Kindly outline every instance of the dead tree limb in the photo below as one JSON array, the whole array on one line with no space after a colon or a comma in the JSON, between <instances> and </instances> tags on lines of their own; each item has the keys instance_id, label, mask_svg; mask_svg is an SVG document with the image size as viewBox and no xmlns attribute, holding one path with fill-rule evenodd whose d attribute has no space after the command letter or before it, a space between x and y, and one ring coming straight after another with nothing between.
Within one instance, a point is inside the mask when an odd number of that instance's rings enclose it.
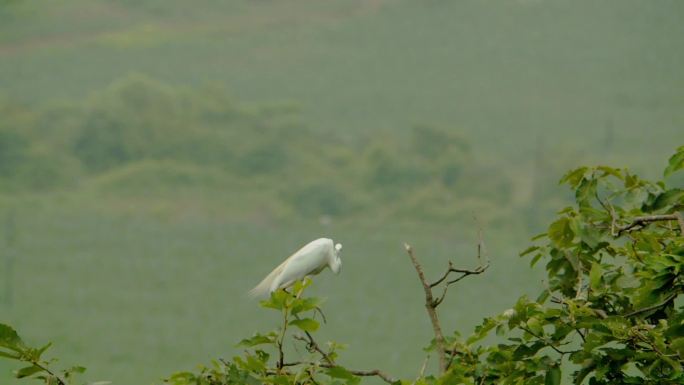
<instances>
[{"instance_id":1,"label":"dead tree limb","mask_svg":"<svg viewBox=\"0 0 684 385\"><path fill-rule=\"evenodd\" d=\"M453 263L449 260L448 269L439 279L430 284L426 278L421 265L416 258L412 248L409 244L405 243L404 246L406 251L409 256L423 287L425 295L425 307L430 319L435 337L436 347L439 362L440 372L443 373L448 369L449 363L446 350L445 341L440 322L436 309L443 301L450 285L455 283L468 276L473 275L482 274L489 266L489 262L474 269L461 269L453 267ZM435 298L432 289L446 281L442 293L438 298ZM480 234L480 241L478 244L478 259L481 263L482 242ZM456 273L461 275L451 280L447 280L451 273Z\"/></svg>"},{"instance_id":2,"label":"dead tree limb","mask_svg":"<svg viewBox=\"0 0 684 385\"><path fill-rule=\"evenodd\" d=\"M427 281L421 266L414 255L412 247L405 242L404 246L412 262L421 282L422 283L425 295L425 306L433 327L439 360L440 373L446 372L447 362L445 348L445 342L440 323L436 310L436 306L430 285Z\"/></svg>"}]
</instances>

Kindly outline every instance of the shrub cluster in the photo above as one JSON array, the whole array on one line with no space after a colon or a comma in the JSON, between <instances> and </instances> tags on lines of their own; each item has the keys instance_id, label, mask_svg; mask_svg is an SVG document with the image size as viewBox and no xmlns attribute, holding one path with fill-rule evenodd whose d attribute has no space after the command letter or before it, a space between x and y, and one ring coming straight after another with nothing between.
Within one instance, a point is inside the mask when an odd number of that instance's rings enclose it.
<instances>
[{"instance_id":1,"label":"shrub cluster","mask_svg":"<svg viewBox=\"0 0 684 385\"><path fill-rule=\"evenodd\" d=\"M183 89L134 74L116 82L103 91L81 102L62 103L33 107L23 105L6 98L0 101L0 193L78 188L96 179L106 192L138 191L152 188L159 194L185 189L241 192L247 195L253 191L269 191L280 206L305 215L343 216L373 210L446 220L476 207L480 213L493 212L510 200L510 179L495 170L473 165L470 143L455 129L418 124L402 137L376 132L361 137L326 133L307 128L301 121L297 107L289 104L263 105L243 105L216 88Z\"/></svg>"}]
</instances>

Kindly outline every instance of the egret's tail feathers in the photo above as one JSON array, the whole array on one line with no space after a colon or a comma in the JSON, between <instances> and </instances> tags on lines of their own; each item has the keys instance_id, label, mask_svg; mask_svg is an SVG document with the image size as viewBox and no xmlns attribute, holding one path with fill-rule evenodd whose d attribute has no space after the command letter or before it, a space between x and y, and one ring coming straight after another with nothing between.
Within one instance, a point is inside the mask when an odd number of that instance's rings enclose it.
<instances>
[{"instance_id":1,"label":"egret's tail feathers","mask_svg":"<svg viewBox=\"0 0 684 385\"><path fill-rule=\"evenodd\" d=\"M273 278L269 275L256 286L247 293L250 298L255 298L264 297L268 294Z\"/></svg>"},{"instance_id":2,"label":"egret's tail feathers","mask_svg":"<svg viewBox=\"0 0 684 385\"><path fill-rule=\"evenodd\" d=\"M273 282L276 278L282 271L287 261L286 260L265 277L260 283L248 292L249 297L253 298L262 297L268 296Z\"/></svg>"}]
</instances>

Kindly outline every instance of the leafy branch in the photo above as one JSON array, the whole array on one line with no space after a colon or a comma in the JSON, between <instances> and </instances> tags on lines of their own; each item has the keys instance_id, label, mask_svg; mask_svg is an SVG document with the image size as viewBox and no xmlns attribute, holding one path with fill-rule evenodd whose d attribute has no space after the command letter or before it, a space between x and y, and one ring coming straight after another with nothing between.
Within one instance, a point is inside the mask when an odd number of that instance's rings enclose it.
<instances>
[{"instance_id":1,"label":"leafy branch","mask_svg":"<svg viewBox=\"0 0 684 385\"><path fill-rule=\"evenodd\" d=\"M340 381L348 385L356 385L362 377L377 377L390 384L394 384L398 381L380 369L362 370L352 370L336 363L338 352L343 346L335 342L328 342L328 348L324 349L314 336L320 325L314 318L316 314L322 314L319 298L304 297L304 291L311 283L310 278L294 283L291 292L279 290L271 294L270 298L260 303L262 307L278 311L281 316L280 327L265 334L257 333L253 336L242 340L238 345L248 348L243 356L237 356L230 360L221 359L212 367L203 369L200 373L184 372L175 373L164 381L174 385L241 385L246 383L281 384L322 384ZM295 360L288 360L284 346L288 338L305 344L307 352L314 355L309 357L299 357ZM275 351L275 363L271 362L269 350ZM324 381L327 376L332 382Z\"/></svg>"},{"instance_id":2,"label":"leafy branch","mask_svg":"<svg viewBox=\"0 0 684 385\"><path fill-rule=\"evenodd\" d=\"M632 219L631 223L626 225L617 227L616 236L619 236L623 233L631 231L642 228L653 222L668 221L677 221L681 234L684 234L684 218L681 213L677 212L670 214L656 215L652 215L636 217Z\"/></svg>"},{"instance_id":3,"label":"leafy branch","mask_svg":"<svg viewBox=\"0 0 684 385\"><path fill-rule=\"evenodd\" d=\"M43 380L46 385L70 385L75 374L84 372L85 368L78 365L62 371L62 376L49 366L51 361L44 360L42 356L51 345L51 342L39 348L28 347L15 330L10 325L0 324L0 357L18 361L29 365L14 371L15 377L19 379L26 378L33 378ZM110 383L108 382L99 381L90 385L98 384L102 385Z\"/></svg>"}]
</instances>

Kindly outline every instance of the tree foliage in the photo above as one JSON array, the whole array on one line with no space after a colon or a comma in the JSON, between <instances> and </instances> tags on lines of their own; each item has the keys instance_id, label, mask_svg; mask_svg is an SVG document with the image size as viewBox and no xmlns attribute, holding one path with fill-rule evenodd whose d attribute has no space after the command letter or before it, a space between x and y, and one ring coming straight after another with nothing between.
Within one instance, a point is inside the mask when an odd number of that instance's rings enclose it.
<instances>
[{"instance_id":1,"label":"tree foliage","mask_svg":"<svg viewBox=\"0 0 684 385\"><path fill-rule=\"evenodd\" d=\"M291 292L280 290L272 294L269 299L261 302L263 308L271 309L279 313L281 320L279 328L265 333L257 333L239 342L238 346L247 349L242 356L236 356L229 360L220 359L212 362L211 366L203 367L197 372L177 372L164 381L172 385L192 385L293 384L321 384L354 385L361 381L361 376L383 376L387 382L393 381L378 371L357 371L351 370L337 363L339 353L345 346L329 340L323 347L314 339L315 333L321 325L315 316L323 314L318 306L321 302L318 298L303 297L304 289L312 283L310 279L295 283ZM300 344L303 351L307 353L292 360L285 357L284 344L287 337Z\"/></svg>"},{"instance_id":2,"label":"tree foliage","mask_svg":"<svg viewBox=\"0 0 684 385\"><path fill-rule=\"evenodd\" d=\"M667 187L664 181L648 182L625 170L607 167L581 167L567 173L561 181L575 190L575 205L561 210L545 234L535 237L537 243L520 254L531 258L531 264L545 262L548 276L545 289L535 300L522 296L514 307L495 317L487 318L466 341L453 337L449 351L453 352L450 368L440 381L450 383L560 384L562 370L570 370L573 383L605 384L684 383L684 309L678 298L684 291L682 272L684 265L684 221L679 211L684 207L683 189ZM665 173L666 177L683 167L684 146L671 158ZM478 343L493 331L506 341L496 345L483 346Z\"/></svg>"},{"instance_id":3,"label":"tree foliage","mask_svg":"<svg viewBox=\"0 0 684 385\"><path fill-rule=\"evenodd\" d=\"M76 383L76 375L84 373L86 369L81 366L75 366L59 371L52 369L50 365L57 360L50 360L43 358L43 354L51 345L50 343L38 348L31 347L26 344L12 327L4 324L0 324L0 357L21 362L24 366L14 372L15 377L20 379L29 378L40 380L47 385L67 385ZM88 385L105 385L110 383L107 381L90 382Z\"/></svg>"},{"instance_id":4,"label":"tree foliage","mask_svg":"<svg viewBox=\"0 0 684 385\"><path fill-rule=\"evenodd\" d=\"M468 139L458 134L454 128L423 124L414 127L408 136L389 140L387 133L372 131L353 140L343 133L326 133L310 129L302 122L298 107L289 103L250 105L234 100L223 90L212 87L188 89L172 86L141 75L131 75L117 81L88 99L49 105L31 106L0 98L0 111L4 114L0 126L0 194L88 187L92 183L105 192L120 191L130 187L128 192L137 193L136 178L151 164L164 164L166 168L176 167L182 173L188 170L215 175L217 183L202 184L201 178L158 186L171 194L179 189L190 188L194 191L229 191L249 197L255 192L271 191L270 201L285 211L311 217L326 215L337 217L376 210L437 219L453 219L458 213L470 209L464 205L455 204L455 194L494 208L496 202L507 201L510 189L500 185L507 177L481 178L479 183L472 182L474 176L489 172L476 165L468 164L472 156ZM428 209L436 201L444 202L439 211ZM263 203L253 202L254 210L263 210Z\"/></svg>"}]
</instances>

